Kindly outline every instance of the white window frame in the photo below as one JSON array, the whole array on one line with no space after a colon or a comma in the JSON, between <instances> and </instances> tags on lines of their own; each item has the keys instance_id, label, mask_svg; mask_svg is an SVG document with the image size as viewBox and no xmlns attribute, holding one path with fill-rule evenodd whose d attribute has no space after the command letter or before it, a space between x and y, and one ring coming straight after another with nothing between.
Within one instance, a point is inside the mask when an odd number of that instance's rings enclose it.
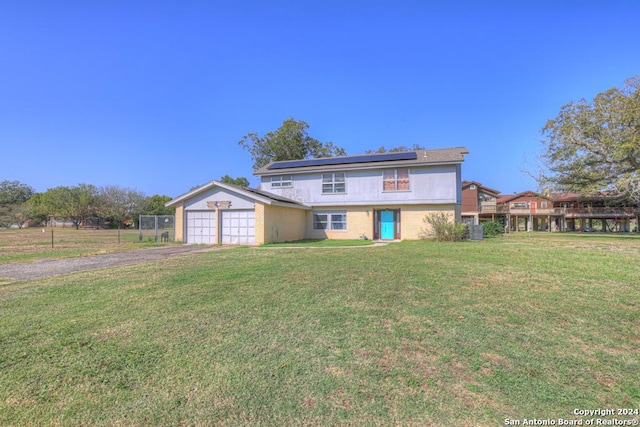
<instances>
[{"instance_id":1,"label":"white window frame","mask_svg":"<svg viewBox=\"0 0 640 427\"><path fill-rule=\"evenodd\" d=\"M347 211L313 211L312 216L313 230L318 231L347 231Z\"/></svg>"},{"instance_id":2,"label":"white window frame","mask_svg":"<svg viewBox=\"0 0 640 427\"><path fill-rule=\"evenodd\" d=\"M271 188L289 188L293 186L292 180L293 182L293 180L291 175L286 175L282 176L275 176L271 177Z\"/></svg>"},{"instance_id":3,"label":"white window frame","mask_svg":"<svg viewBox=\"0 0 640 427\"><path fill-rule=\"evenodd\" d=\"M346 194L346 174L343 172L339 172L337 173L323 173L321 177L322 181L322 194Z\"/></svg>"}]
</instances>

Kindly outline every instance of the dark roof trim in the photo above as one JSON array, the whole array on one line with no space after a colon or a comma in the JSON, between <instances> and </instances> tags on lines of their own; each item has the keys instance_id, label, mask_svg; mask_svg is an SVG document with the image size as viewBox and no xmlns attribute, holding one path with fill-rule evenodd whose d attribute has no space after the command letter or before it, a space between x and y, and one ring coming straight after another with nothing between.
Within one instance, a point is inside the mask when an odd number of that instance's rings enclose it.
<instances>
[{"instance_id":1,"label":"dark roof trim","mask_svg":"<svg viewBox=\"0 0 640 427\"><path fill-rule=\"evenodd\" d=\"M490 193L497 196L500 194L500 191L487 187L480 183L476 181L471 181L463 180L461 184L461 185L463 189L473 184L474 184L479 188L483 190L488 193Z\"/></svg>"},{"instance_id":2,"label":"dark roof trim","mask_svg":"<svg viewBox=\"0 0 640 427\"><path fill-rule=\"evenodd\" d=\"M550 201L554 201L551 198L535 192L531 191L523 192L511 195L506 195L498 197L497 202L498 204L507 203L518 198L525 197L533 197L545 199Z\"/></svg>"},{"instance_id":3,"label":"dark roof trim","mask_svg":"<svg viewBox=\"0 0 640 427\"><path fill-rule=\"evenodd\" d=\"M267 170L294 168L317 166L322 166L346 164L374 162L404 160L413 160L417 159L417 152L396 152L394 153L389 153L369 155L349 156L319 158L300 160L284 161L272 163L267 166Z\"/></svg>"},{"instance_id":4,"label":"dark roof trim","mask_svg":"<svg viewBox=\"0 0 640 427\"><path fill-rule=\"evenodd\" d=\"M275 205L303 209L307 210L312 209L308 206L293 200L277 195L268 192L255 189L222 183L214 180L182 195L166 203L165 206L169 207L176 206L180 203L208 190L217 187L222 188L237 194L243 195L256 201L270 205Z\"/></svg>"}]
</instances>

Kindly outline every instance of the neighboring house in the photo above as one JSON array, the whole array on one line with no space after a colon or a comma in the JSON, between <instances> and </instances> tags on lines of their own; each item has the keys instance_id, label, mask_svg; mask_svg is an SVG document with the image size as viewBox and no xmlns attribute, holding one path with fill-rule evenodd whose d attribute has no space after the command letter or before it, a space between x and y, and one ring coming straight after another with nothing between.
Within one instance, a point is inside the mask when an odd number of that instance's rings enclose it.
<instances>
[{"instance_id":1,"label":"neighboring house","mask_svg":"<svg viewBox=\"0 0 640 427\"><path fill-rule=\"evenodd\" d=\"M476 181L462 181L462 222L467 224L476 225L482 220L495 220L500 216L504 216L497 212L497 199L500 195L500 191L487 187Z\"/></svg>"},{"instance_id":2,"label":"neighboring house","mask_svg":"<svg viewBox=\"0 0 640 427\"><path fill-rule=\"evenodd\" d=\"M585 196L574 193L550 194L546 196L528 191L522 193L498 198L497 205L497 210L505 216L509 231L594 231L611 232L618 231L622 232L637 231L637 226L640 221L640 208L618 198L602 193L591 196Z\"/></svg>"},{"instance_id":3,"label":"neighboring house","mask_svg":"<svg viewBox=\"0 0 640 427\"><path fill-rule=\"evenodd\" d=\"M586 196L575 193L550 194L554 201L554 206L563 213L563 230L570 231L619 231L623 232L638 231L638 225L640 221L640 207L625 202L617 198L609 197L605 192L590 196ZM596 230L596 223L600 227Z\"/></svg>"},{"instance_id":4,"label":"neighboring house","mask_svg":"<svg viewBox=\"0 0 640 427\"><path fill-rule=\"evenodd\" d=\"M354 239L364 238L380 240L418 239L425 228L424 217L431 212L444 212L453 219L461 220L461 166L468 149L456 148L273 162L255 172L261 181L258 189L242 188L214 181L193 190L166 204L176 208L176 239L189 243L224 243L257 244L297 240L307 238Z\"/></svg>"},{"instance_id":5,"label":"neighboring house","mask_svg":"<svg viewBox=\"0 0 640 427\"><path fill-rule=\"evenodd\" d=\"M553 200L549 197L530 191L526 191L520 193L498 197L496 202L497 206L497 211L505 217L508 231L562 231L561 225L561 221L563 214L561 210L555 208Z\"/></svg>"},{"instance_id":6,"label":"neighboring house","mask_svg":"<svg viewBox=\"0 0 640 427\"><path fill-rule=\"evenodd\" d=\"M559 231L560 223L558 219L562 213L555 209L552 198L530 191L509 195L500 195L500 191L487 187L476 181L462 181L462 212L463 222L471 224L477 224L482 221L502 221L505 225L505 231Z\"/></svg>"}]
</instances>

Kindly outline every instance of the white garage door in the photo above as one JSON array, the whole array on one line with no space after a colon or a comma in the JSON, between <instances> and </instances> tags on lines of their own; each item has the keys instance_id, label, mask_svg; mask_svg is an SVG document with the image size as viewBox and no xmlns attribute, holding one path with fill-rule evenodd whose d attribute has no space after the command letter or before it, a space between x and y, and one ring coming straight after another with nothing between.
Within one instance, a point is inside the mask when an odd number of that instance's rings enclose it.
<instances>
[{"instance_id":1,"label":"white garage door","mask_svg":"<svg viewBox=\"0 0 640 427\"><path fill-rule=\"evenodd\" d=\"M234 210L232 211L221 211L222 219L222 244L255 244L255 210Z\"/></svg>"},{"instance_id":2,"label":"white garage door","mask_svg":"<svg viewBox=\"0 0 640 427\"><path fill-rule=\"evenodd\" d=\"M216 224L215 211L186 211L186 234L187 238L186 243L193 244L216 244Z\"/></svg>"}]
</instances>

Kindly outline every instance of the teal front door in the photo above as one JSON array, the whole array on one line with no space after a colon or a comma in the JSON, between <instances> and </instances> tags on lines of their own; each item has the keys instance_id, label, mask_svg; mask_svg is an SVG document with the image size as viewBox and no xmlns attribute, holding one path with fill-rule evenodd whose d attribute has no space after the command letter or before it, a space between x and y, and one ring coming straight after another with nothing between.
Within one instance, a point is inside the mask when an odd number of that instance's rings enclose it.
<instances>
[{"instance_id":1,"label":"teal front door","mask_svg":"<svg viewBox=\"0 0 640 427\"><path fill-rule=\"evenodd\" d=\"M380 216L380 239L391 240L395 239L395 232L394 211L387 210L389 211L380 211L381 218Z\"/></svg>"}]
</instances>

